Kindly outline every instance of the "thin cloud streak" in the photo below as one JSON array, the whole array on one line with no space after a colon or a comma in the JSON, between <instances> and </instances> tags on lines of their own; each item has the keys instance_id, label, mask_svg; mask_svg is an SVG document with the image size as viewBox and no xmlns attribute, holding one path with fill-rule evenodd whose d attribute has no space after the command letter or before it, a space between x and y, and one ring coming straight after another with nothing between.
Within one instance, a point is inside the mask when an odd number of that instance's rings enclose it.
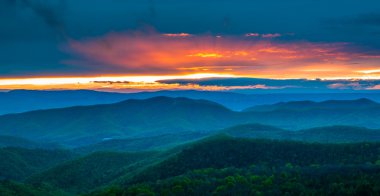
<instances>
[{"instance_id":1,"label":"thin cloud streak","mask_svg":"<svg viewBox=\"0 0 380 196\"><path fill-rule=\"evenodd\" d=\"M17 79L0 79L0 89L5 90L21 89L42 90L60 90L85 89L106 91L119 92L135 92L146 91L169 90L191 90L214 91L246 90L263 89L261 90L270 89L277 89L294 88L291 86L271 86L264 84L240 85L225 86L221 85L202 85L194 83L180 84L182 83L167 83L159 81L161 80L170 80L182 78L183 79L200 79L205 77L224 78L229 77L229 78L233 77L229 75L215 75L211 74L205 75L194 74L196 75L178 76L161 76L117 77L100 77L78 78L39 78Z\"/></svg>"}]
</instances>

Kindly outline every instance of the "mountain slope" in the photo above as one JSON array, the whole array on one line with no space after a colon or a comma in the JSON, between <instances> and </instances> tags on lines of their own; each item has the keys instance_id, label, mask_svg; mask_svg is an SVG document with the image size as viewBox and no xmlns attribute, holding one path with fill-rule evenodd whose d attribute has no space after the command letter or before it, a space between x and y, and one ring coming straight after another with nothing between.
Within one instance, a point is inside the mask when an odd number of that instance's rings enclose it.
<instances>
[{"instance_id":1,"label":"mountain slope","mask_svg":"<svg viewBox=\"0 0 380 196\"><path fill-rule=\"evenodd\" d=\"M321 165L338 164L350 164L348 165L363 164L368 162L375 163L378 159L378 150L380 143L364 144L365 143L351 144L313 144L294 142L284 142L260 140L236 139L224 136L219 136L206 139L200 142L190 145L177 155L149 168L134 178L131 182L153 181L179 175L191 170L206 168L247 167L253 164L258 165L283 166L287 164L302 166L309 166L315 164Z\"/></svg>"},{"instance_id":2,"label":"mountain slope","mask_svg":"<svg viewBox=\"0 0 380 196\"><path fill-rule=\"evenodd\" d=\"M220 133L229 135L230 136L244 138L259 138L264 139L262 138L273 139L282 139L281 137L284 132L289 132L289 131L275 127L266 125L258 124L242 124L244 125L239 125L228 128L220 131Z\"/></svg>"},{"instance_id":3,"label":"mountain slope","mask_svg":"<svg viewBox=\"0 0 380 196\"><path fill-rule=\"evenodd\" d=\"M255 124L245 124L231 127L220 131L219 133L227 134L227 135L239 138L249 138L283 140L291 140L307 142L330 143L344 143L367 142L380 142L380 129L370 129L362 127L348 126L334 126L320 127L308 129L297 131L293 131L287 130L265 125Z\"/></svg>"},{"instance_id":4,"label":"mountain slope","mask_svg":"<svg viewBox=\"0 0 380 196\"><path fill-rule=\"evenodd\" d=\"M192 141L197 140L206 136L205 134L194 132L183 132L185 133L167 134L149 137L136 138L122 139L113 139L90 145L81 147L75 149L75 152L84 153L89 153L99 151L126 152L146 150L160 150L168 148L188 142Z\"/></svg>"},{"instance_id":5,"label":"mountain slope","mask_svg":"<svg viewBox=\"0 0 380 196\"><path fill-rule=\"evenodd\" d=\"M82 145L99 142L104 138L138 137L159 135L184 131L203 131L220 129L242 121L238 113L233 112L218 104L204 100L194 100L183 98L156 97L144 100L129 100L115 104L75 107L46 110L0 116L0 123L2 126L0 130L0 134L18 136L33 140L58 142L62 142L69 145Z\"/></svg>"},{"instance_id":6,"label":"mountain slope","mask_svg":"<svg viewBox=\"0 0 380 196\"><path fill-rule=\"evenodd\" d=\"M15 147L31 149L57 149L61 147L57 144L53 143L38 143L21 137L17 137L4 135L0 135L0 148L9 147Z\"/></svg>"},{"instance_id":7,"label":"mountain slope","mask_svg":"<svg viewBox=\"0 0 380 196\"><path fill-rule=\"evenodd\" d=\"M296 140L311 142L330 143L335 143L358 142L380 142L380 130L376 129L369 129L361 127L345 126L333 126L329 127L320 127L292 132L287 136L290 138Z\"/></svg>"},{"instance_id":8,"label":"mountain slope","mask_svg":"<svg viewBox=\"0 0 380 196\"><path fill-rule=\"evenodd\" d=\"M312 102L307 101L282 103L272 105L260 106L245 110L245 115L250 116L250 123L255 123L266 124L291 130L307 129L309 128L325 126L344 125L365 127L370 128L380 128L380 104L366 99L360 99L356 100L334 101Z\"/></svg>"},{"instance_id":9,"label":"mountain slope","mask_svg":"<svg viewBox=\"0 0 380 196\"><path fill-rule=\"evenodd\" d=\"M274 168L294 167L297 171L301 168L312 169L326 166L327 170L332 165L340 165L358 166L369 165L374 168L378 162L378 151L380 143L333 144L315 144L295 142L245 139L232 138L224 135L216 135L190 144L186 144L174 149L162 152L119 153L115 152L97 152L59 165L30 177L26 182L34 185L43 184L75 194L84 193L109 186L118 185L126 187L136 183L153 182L171 177L186 174L192 170L211 168L217 169L228 168L260 168L270 172Z\"/></svg>"},{"instance_id":10,"label":"mountain slope","mask_svg":"<svg viewBox=\"0 0 380 196\"><path fill-rule=\"evenodd\" d=\"M75 160L67 162L31 177L27 182L33 184L43 184L45 183L61 189L65 189L65 191L76 193L79 192L84 192L110 183L114 180L133 169L133 167L138 167L139 162L153 157L157 154L152 152L138 153L127 153L105 152L97 152Z\"/></svg>"},{"instance_id":11,"label":"mountain slope","mask_svg":"<svg viewBox=\"0 0 380 196\"><path fill-rule=\"evenodd\" d=\"M39 146L40 145L34 142L20 137L6 136L0 136L0 148L9 147L14 147L31 148L38 148Z\"/></svg>"},{"instance_id":12,"label":"mountain slope","mask_svg":"<svg viewBox=\"0 0 380 196\"><path fill-rule=\"evenodd\" d=\"M63 196L69 196L72 194L68 194L63 191L55 189L51 187L44 185L35 186L6 180L2 181L0 181L0 192L2 196L42 196L40 195L49 196L58 196L56 195Z\"/></svg>"},{"instance_id":13,"label":"mountain slope","mask_svg":"<svg viewBox=\"0 0 380 196\"><path fill-rule=\"evenodd\" d=\"M10 148L4 148L0 150L0 155L1 159L0 164L0 179L19 180L23 180L29 176L41 171L49 168L58 164L74 158L76 156L69 151L59 150L46 150L36 149Z\"/></svg>"}]
</instances>

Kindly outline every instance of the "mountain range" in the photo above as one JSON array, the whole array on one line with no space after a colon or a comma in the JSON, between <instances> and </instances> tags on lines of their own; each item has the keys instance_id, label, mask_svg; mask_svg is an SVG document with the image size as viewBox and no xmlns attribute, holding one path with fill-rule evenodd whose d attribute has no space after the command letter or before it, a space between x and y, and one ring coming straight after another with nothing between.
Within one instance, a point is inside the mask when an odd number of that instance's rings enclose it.
<instances>
[{"instance_id":1,"label":"mountain range","mask_svg":"<svg viewBox=\"0 0 380 196\"><path fill-rule=\"evenodd\" d=\"M185 98L155 97L142 100L132 99L112 104L108 104L33 111L19 114L11 114L0 116L0 135L20 137L34 141L49 143L57 143L75 147L98 143L104 140L148 137L192 131L209 134L222 129L241 124L264 124L294 131L318 127L339 125L365 127L375 129L380 127L380 104L367 99L362 99L347 101L305 102L291 102L251 108L242 112L233 111L219 104L205 100L197 100Z\"/></svg>"},{"instance_id":2,"label":"mountain range","mask_svg":"<svg viewBox=\"0 0 380 196\"><path fill-rule=\"evenodd\" d=\"M49 109L76 106L80 106L115 103L129 99L145 99L158 96L177 97L184 97L192 99L203 99L218 103L234 111L240 111L249 107L254 106L268 104L274 104L279 102L300 101L306 100L315 101L338 100L349 100L365 98L380 102L380 93L375 92L373 93L276 93L266 94L264 93L248 94L226 91L201 91L189 90L167 91L128 93L105 92L86 90L70 90L52 91L30 90L13 90L8 92L0 92L0 115L4 114L25 112L34 110Z\"/></svg>"},{"instance_id":3,"label":"mountain range","mask_svg":"<svg viewBox=\"0 0 380 196\"><path fill-rule=\"evenodd\" d=\"M129 100L113 104L74 107L27 112L19 114L13 114L0 116L1 129L0 134L14 136L23 137L27 139L51 142L65 141L65 143L77 144L80 143L84 144L111 138L138 137L160 135L168 133L175 133L183 131L205 131L215 129L219 129L233 125L236 122L240 122L239 113L234 112L216 103L204 100L194 100L183 98L156 97L144 100Z\"/></svg>"}]
</instances>

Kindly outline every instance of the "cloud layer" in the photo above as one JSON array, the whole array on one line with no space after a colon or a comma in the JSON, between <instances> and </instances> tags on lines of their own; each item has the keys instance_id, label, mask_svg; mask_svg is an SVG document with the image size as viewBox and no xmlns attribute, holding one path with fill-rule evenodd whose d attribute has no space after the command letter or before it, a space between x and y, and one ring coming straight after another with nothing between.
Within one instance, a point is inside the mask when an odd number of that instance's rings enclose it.
<instances>
[{"instance_id":1,"label":"cloud layer","mask_svg":"<svg viewBox=\"0 0 380 196\"><path fill-rule=\"evenodd\" d=\"M90 68L104 71L108 70L111 73L137 74L141 75L152 74L178 74L201 73L229 73L247 76L281 78L328 78L377 76L377 73L369 73L365 71L377 69L377 63L380 58L380 52L373 51L369 52L364 51L359 48L347 43L332 43L297 41L287 41L275 39L281 35L277 33L261 35L257 33L251 33L239 36L226 36L205 34L199 35L194 35L186 33L166 33L162 34L154 31L146 32L109 33L105 36L82 40L71 40L69 44L69 51L80 57L67 62L81 64Z\"/></svg>"},{"instance_id":2,"label":"cloud layer","mask_svg":"<svg viewBox=\"0 0 380 196\"><path fill-rule=\"evenodd\" d=\"M380 4L378 0L348 0L344 1L318 0L293 0L289 1L279 0L258 1L238 0L233 1L223 0L203 0L181 1L166 0L154 1L114 1L92 0L90 7L87 1L69 0L0 0L0 77L88 76L114 74L147 74L151 69L151 74L191 73L196 72L216 71L267 77L336 77L340 71L339 77L368 76L379 75L374 71L379 70L378 61L375 57L380 49L379 28ZM159 33L130 33L146 26L154 27ZM269 47L296 52L291 60L291 54L270 52ZM61 50L71 38L72 49L69 53ZM120 53L107 51L108 46L120 49ZM144 59L138 56L138 52L151 55ZM338 54L339 59L334 59L325 53ZM107 42L103 48L94 43ZM138 37L135 43L129 40L134 36ZM318 49L326 51L323 55ZM173 48L164 48L165 44ZM128 33L111 33L113 32L130 32ZM152 53L154 49L160 52Z\"/></svg>"}]
</instances>

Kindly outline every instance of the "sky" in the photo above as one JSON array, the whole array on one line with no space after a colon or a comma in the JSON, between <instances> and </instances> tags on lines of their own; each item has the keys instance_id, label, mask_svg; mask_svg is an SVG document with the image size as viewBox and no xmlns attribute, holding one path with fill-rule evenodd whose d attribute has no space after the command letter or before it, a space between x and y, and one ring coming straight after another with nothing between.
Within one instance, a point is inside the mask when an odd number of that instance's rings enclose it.
<instances>
[{"instance_id":1,"label":"sky","mask_svg":"<svg viewBox=\"0 0 380 196\"><path fill-rule=\"evenodd\" d=\"M9 0L0 0L0 89L88 89L118 91L137 91L169 89L224 90L259 89L300 89L311 88L302 82L296 85L292 79L311 80L317 83L325 89L379 90L380 68L380 2L376 0L265 0L194 0L190 1L162 0ZM248 83L232 85L228 83L206 85L198 80L206 78L227 78L231 81L239 81L243 78L251 78ZM279 79L279 84L271 85L273 79ZM178 79L188 82L178 83ZM262 78L268 80L259 80L254 78Z\"/></svg>"}]
</instances>

